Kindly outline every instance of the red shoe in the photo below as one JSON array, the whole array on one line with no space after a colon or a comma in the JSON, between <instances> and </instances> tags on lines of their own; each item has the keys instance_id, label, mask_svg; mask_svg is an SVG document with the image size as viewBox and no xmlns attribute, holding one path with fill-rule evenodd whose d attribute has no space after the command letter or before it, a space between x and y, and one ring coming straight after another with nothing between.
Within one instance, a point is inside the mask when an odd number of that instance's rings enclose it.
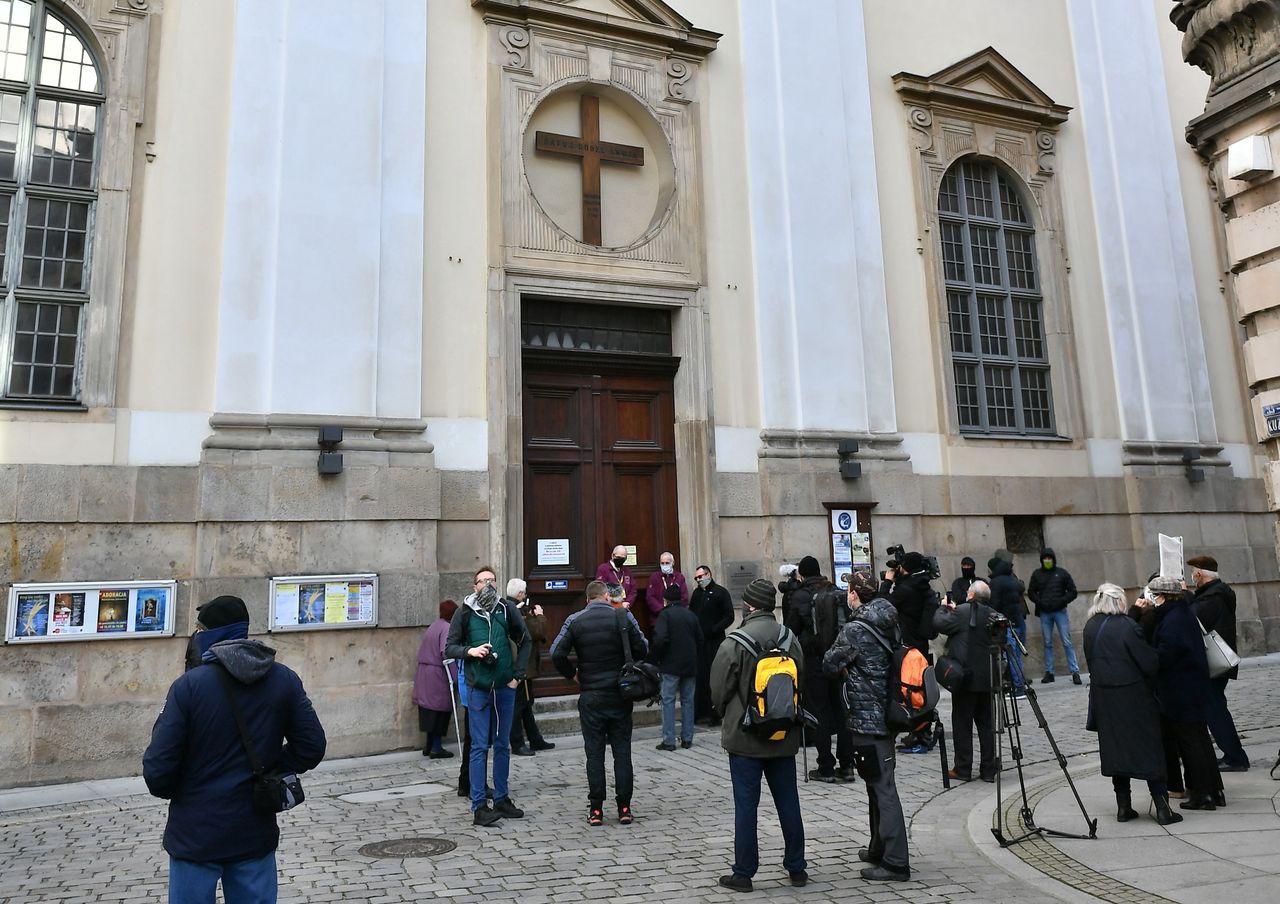
<instances>
[{"instance_id":1,"label":"red shoe","mask_svg":"<svg viewBox=\"0 0 1280 904\"><path fill-rule=\"evenodd\" d=\"M633 821L633 815L629 806L620 806L618 812L618 817L620 824L627 825L631 824Z\"/></svg>"},{"instance_id":2,"label":"red shoe","mask_svg":"<svg viewBox=\"0 0 1280 904\"><path fill-rule=\"evenodd\" d=\"M601 808L596 807L592 807L589 811L588 821L590 826L603 826L603 813Z\"/></svg>"}]
</instances>

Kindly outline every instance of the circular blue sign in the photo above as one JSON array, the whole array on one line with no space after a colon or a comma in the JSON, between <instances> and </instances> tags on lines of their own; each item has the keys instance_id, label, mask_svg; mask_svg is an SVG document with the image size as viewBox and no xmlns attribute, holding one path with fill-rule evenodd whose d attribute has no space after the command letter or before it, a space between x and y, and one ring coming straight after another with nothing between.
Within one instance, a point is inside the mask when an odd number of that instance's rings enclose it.
<instances>
[{"instance_id":1,"label":"circular blue sign","mask_svg":"<svg viewBox=\"0 0 1280 904\"><path fill-rule=\"evenodd\" d=\"M842 512L838 515L837 522L839 528L843 531L848 531L852 526L852 518L849 512Z\"/></svg>"}]
</instances>

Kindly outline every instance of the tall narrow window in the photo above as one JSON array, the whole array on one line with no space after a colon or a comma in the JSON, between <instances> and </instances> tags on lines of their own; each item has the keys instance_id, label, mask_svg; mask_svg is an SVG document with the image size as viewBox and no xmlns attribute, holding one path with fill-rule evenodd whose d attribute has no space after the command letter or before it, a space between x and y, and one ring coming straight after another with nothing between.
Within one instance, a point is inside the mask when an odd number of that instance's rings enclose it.
<instances>
[{"instance_id":1,"label":"tall narrow window","mask_svg":"<svg viewBox=\"0 0 1280 904\"><path fill-rule=\"evenodd\" d=\"M42 0L0 0L0 290L3 294L2 321L3 398L8 401L71 402L78 397L95 206L103 89L102 76L88 43Z\"/></svg>"},{"instance_id":2,"label":"tall narrow window","mask_svg":"<svg viewBox=\"0 0 1280 904\"><path fill-rule=\"evenodd\" d=\"M1049 435L1055 433L1043 315L1032 222L1017 186L993 164L972 158L957 162L945 173L939 192L940 237L958 419L962 434Z\"/></svg>"}]
</instances>

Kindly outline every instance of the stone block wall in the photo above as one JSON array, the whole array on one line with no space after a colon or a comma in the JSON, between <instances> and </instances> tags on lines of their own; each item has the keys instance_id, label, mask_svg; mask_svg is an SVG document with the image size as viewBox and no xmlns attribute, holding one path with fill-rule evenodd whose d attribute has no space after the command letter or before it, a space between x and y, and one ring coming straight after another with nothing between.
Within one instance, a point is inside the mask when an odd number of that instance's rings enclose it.
<instances>
[{"instance_id":1,"label":"stone block wall","mask_svg":"<svg viewBox=\"0 0 1280 904\"><path fill-rule=\"evenodd\" d=\"M0 646L0 756L7 765L0 786L135 774L168 686L180 674L196 605L224 592L240 595L250 607L253 635L276 648L279 660L299 673L329 734L329 756L375 753L420 742L411 690L422 627L435 618L439 599L470 592L471 574L488 552L488 475L437 471L429 454L348 452L344 473L323 479L316 473L314 452L207 450L207 461L193 467L88 467L0 465L0 583L176 579L175 637ZM269 578L287 574L369 572L379 574L379 627L265 634Z\"/></svg>"},{"instance_id":2,"label":"stone block wall","mask_svg":"<svg viewBox=\"0 0 1280 904\"><path fill-rule=\"evenodd\" d=\"M934 586L944 591L958 574L960 557L972 555L982 575L993 550L1007 546L1004 518L1011 515L1042 515L1045 540L1075 579L1081 595L1069 609L1078 656L1081 632L1094 589L1105 580L1122 585L1133 593L1158 566L1157 533L1183 536L1188 555L1211 554L1219 560L1222 577L1237 591L1239 643L1242 656L1280 650L1280 584L1275 545L1276 515L1269 510L1262 480L1211 474L1203 483L1191 484L1178 470L1166 474L1154 469L1113 478L1068 477L1012 478L926 476L871 467L858 481L841 481L833 458L762 459L760 474L720 474L721 501L720 534L723 561L755 563L756 573L775 581L778 565L812 554L830 569L829 524L823 503L876 503L871 510L875 563L882 570L887 546L897 543L937 556L943 576ZM1029 672L1043 670L1043 649L1038 620L1032 615L1028 624ZM1038 565L1038 550L1015 554L1015 571L1025 582ZM1059 648L1056 673L1066 671Z\"/></svg>"}]
</instances>

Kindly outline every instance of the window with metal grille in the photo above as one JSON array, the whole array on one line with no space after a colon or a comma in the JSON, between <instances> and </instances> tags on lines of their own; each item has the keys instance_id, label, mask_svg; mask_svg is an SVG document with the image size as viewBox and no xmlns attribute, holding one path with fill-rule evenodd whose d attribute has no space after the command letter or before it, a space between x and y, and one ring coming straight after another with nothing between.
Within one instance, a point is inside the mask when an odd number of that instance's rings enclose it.
<instances>
[{"instance_id":1,"label":"window with metal grille","mask_svg":"<svg viewBox=\"0 0 1280 904\"><path fill-rule=\"evenodd\" d=\"M3 294L1 350L3 365L3 398L8 401L69 402L77 398L82 343L89 292L89 273L97 184L100 124L104 97L101 71L87 42L43 0L0 0L0 290Z\"/></svg>"},{"instance_id":2,"label":"window with metal grille","mask_svg":"<svg viewBox=\"0 0 1280 904\"><path fill-rule=\"evenodd\" d=\"M662 309L526 298L522 302L522 343L525 348L668 356L672 354L670 311Z\"/></svg>"},{"instance_id":3,"label":"window with metal grille","mask_svg":"<svg viewBox=\"0 0 1280 904\"><path fill-rule=\"evenodd\" d=\"M1016 184L993 164L972 158L955 163L944 176L939 192L940 237L958 419L962 434L1053 435L1055 429L1043 319L1043 303L1036 264L1034 228Z\"/></svg>"}]
</instances>

